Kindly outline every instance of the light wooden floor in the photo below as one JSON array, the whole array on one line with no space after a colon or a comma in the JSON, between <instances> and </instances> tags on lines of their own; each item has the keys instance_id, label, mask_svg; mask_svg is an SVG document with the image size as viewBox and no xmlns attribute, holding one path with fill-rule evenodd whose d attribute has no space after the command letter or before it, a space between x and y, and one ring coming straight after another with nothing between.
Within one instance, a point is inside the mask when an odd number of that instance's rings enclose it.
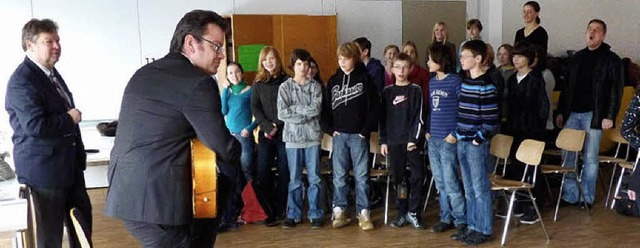
<instances>
[{"instance_id":1,"label":"light wooden floor","mask_svg":"<svg viewBox=\"0 0 640 248\"><path fill-rule=\"evenodd\" d=\"M373 211L373 218L377 229L367 232L360 231L356 222L340 229L333 229L329 225L317 230L311 230L309 224L305 223L293 229L284 230L280 227L267 228L261 225L243 225L236 231L220 234L217 241L217 247L375 247L463 247L464 245L449 238L453 231L439 234L431 233L427 230L418 231L408 227L396 229L383 225L383 207ZM592 218L583 210L573 207L561 208L558 222L554 223L550 217L553 213L551 208L544 209L543 216L551 237L550 241L546 241L539 225L522 225L510 228L507 246L512 247L637 247L640 242L640 219L631 218L618 215L612 211L603 209L603 201L596 203ZM138 247L139 245L127 231L119 220L108 218L102 212L106 189L88 190L93 204L94 231L93 240L96 247ZM499 247L502 228L504 221L500 219L494 219L494 239L484 247ZM438 219L437 205L432 201L428 210L424 215L425 225L430 226L434 225ZM0 247L10 247L10 234L4 233L0 235ZM393 217L395 212L391 211Z\"/></svg>"}]
</instances>

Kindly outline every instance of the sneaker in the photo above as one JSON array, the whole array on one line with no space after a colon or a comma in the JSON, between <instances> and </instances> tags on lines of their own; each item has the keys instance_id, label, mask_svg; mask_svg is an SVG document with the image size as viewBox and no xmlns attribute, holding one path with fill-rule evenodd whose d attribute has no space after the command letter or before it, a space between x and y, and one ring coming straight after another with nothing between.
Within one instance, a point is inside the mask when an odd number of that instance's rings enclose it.
<instances>
[{"instance_id":1,"label":"sneaker","mask_svg":"<svg viewBox=\"0 0 640 248\"><path fill-rule=\"evenodd\" d=\"M286 218L284 222L283 223L282 227L285 229L293 228L296 227L297 224L301 222L294 219Z\"/></svg>"},{"instance_id":2,"label":"sneaker","mask_svg":"<svg viewBox=\"0 0 640 248\"><path fill-rule=\"evenodd\" d=\"M333 210L333 219L332 224L333 228L339 228L349 224L350 220L346 217L346 213L339 207L334 207Z\"/></svg>"},{"instance_id":3,"label":"sneaker","mask_svg":"<svg viewBox=\"0 0 640 248\"><path fill-rule=\"evenodd\" d=\"M359 225L363 231L372 230L375 228L370 218L370 211L367 209L363 209L357 216L359 223Z\"/></svg>"},{"instance_id":4,"label":"sneaker","mask_svg":"<svg viewBox=\"0 0 640 248\"><path fill-rule=\"evenodd\" d=\"M416 229L424 229L424 228L420 214L408 212L410 213L407 213L406 220Z\"/></svg>"},{"instance_id":5,"label":"sneaker","mask_svg":"<svg viewBox=\"0 0 640 248\"><path fill-rule=\"evenodd\" d=\"M315 219L312 219L311 222L311 229L320 229L323 225L323 219L319 218Z\"/></svg>"},{"instance_id":6,"label":"sneaker","mask_svg":"<svg viewBox=\"0 0 640 248\"><path fill-rule=\"evenodd\" d=\"M456 227L457 230L455 234L451 235L451 239L461 241L465 239L468 232L467 225L465 224L461 224Z\"/></svg>"},{"instance_id":7,"label":"sneaker","mask_svg":"<svg viewBox=\"0 0 640 248\"><path fill-rule=\"evenodd\" d=\"M465 244L470 245L479 245L484 243L490 240L491 239L491 235L486 235L482 233L476 231L472 231L468 233L463 241Z\"/></svg>"},{"instance_id":8,"label":"sneaker","mask_svg":"<svg viewBox=\"0 0 640 248\"><path fill-rule=\"evenodd\" d=\"M396 228L402 227L407 224L407 221L405 217L407 215L398 215L394 221L392 222L391 222L390 226Z\"/></svg>"},{"instance_id":9,"label":"sneaker","mask_svg":"<svg viewBox=\"0 0 640 248\"><path fill-rule=\"evenodd\" d=\"M276 219L272 218L268 218L263 221L263 222L266 227L274 227L279 225L279 223Z\"/></svg>"},{"instance_id":10,"label":"sneaker","mask_svg":"<svg viewBox=\"0 0 640 248\"><path fill-rule=\"evenodd\" d=\"M529 212L521 217L519 221L523 224L530 224L528 225L534 224L540 221L540 220L538 216L535 211L529 211Z\"/></svg>"},{"instance_id":11,"label":"sneaker","mask_svg":"<svg viewBox=\"0 0 640 248\"><path fill-rule=\"evenodd\" d=\"M438 233L443 232L454 229L455 227L453 224L445 222L440 222L431 228L431 232Z\"/></svg>"}]
</instances>

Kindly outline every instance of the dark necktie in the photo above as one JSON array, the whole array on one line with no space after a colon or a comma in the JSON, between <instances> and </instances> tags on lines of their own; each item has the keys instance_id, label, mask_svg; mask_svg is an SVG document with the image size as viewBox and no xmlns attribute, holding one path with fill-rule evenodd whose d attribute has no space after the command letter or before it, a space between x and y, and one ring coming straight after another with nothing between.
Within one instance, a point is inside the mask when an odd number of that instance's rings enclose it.
<instances>
[{"instance_id":1,"label":"dark necktie","mask_svg":"<svg viewBox=\"0 0 640 248\"><path fill-rule=\"evenodd\" d=\"M60 95L65 101L67 109L70 109L71 102L69 97L65 91L63 89L57 78L54 74L51 74L49 78L54 85L56 89Z\"/></svg>"}]
</instances>

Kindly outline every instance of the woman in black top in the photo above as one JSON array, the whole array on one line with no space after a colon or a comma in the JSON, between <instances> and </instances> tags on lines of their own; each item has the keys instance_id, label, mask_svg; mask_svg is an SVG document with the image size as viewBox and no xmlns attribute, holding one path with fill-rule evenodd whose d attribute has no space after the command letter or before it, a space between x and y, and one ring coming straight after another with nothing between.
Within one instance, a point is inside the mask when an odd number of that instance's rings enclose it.
<instances>
[{"instance_id":1,"label":"woman in black top","mask_svg":"<svg viewBox=\"0 0 640 248\"><path fill-rule=\"evenodd\" d=\"M525 26L517 31L515 36L514 45L520 41L525 40L531 43L540 47L546 53L548 49L548 35L546 31L540 24L540 17L538 16L540 11L540 6L538 2L534 1L529 1L524 4L523 9L522 15L525 22Z\"/></svg>"}]
</instances>

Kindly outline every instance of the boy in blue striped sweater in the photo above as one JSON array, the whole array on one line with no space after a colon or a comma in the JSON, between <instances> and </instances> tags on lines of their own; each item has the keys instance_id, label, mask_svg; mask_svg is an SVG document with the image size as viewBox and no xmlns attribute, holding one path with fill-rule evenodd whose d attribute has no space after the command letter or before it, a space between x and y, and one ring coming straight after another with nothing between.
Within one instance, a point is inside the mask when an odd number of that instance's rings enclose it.
<instances>
[{"instance_id":1,"label":"boy in blue striped sweater","mask_svg":"<svg viewBox=\"0 0 640 248\"><path fill-rule=\"evenodd\" d=\"M429 105L431 110L426 123L426 138L428 142L428 150L431 169L436 186L441 195L438 199L440 204L440 222L431 228L432 232L443 232L457 227L457 233L451 236L453 240L459 240L467 231L465 208L465 202L458 177L457 141L454 135L457 125L458 109L462 78L458 75L450 71L451 65L455 65L456 61L452 55L450 47L441 45L430 46L429 59L427 63L430 72L437 74L429 82Z\"/></svg>"},{"instance_id":2,"label":"boy in blue striped sweater","mask_svg":"<svg viewBox=\"0 0 640 248\"><path fill-rule=\"evenodd\" d=\"M487 46L482 40L470 40L463 45L460 59L463 70L468 70L470 77L464 79L461 88L461 95L459 101L458 124L455 132L458 140L458 156L461 169L466 201L468 232L459 239L469 245L478 245L486 242L490 239L493 232L492 203L490 184L485 164L488 153L488 140L495 131L498 123L498 101L495 88L489 76L482 71L481 67L487 54Z\"/></svg>"}]
</instances>

